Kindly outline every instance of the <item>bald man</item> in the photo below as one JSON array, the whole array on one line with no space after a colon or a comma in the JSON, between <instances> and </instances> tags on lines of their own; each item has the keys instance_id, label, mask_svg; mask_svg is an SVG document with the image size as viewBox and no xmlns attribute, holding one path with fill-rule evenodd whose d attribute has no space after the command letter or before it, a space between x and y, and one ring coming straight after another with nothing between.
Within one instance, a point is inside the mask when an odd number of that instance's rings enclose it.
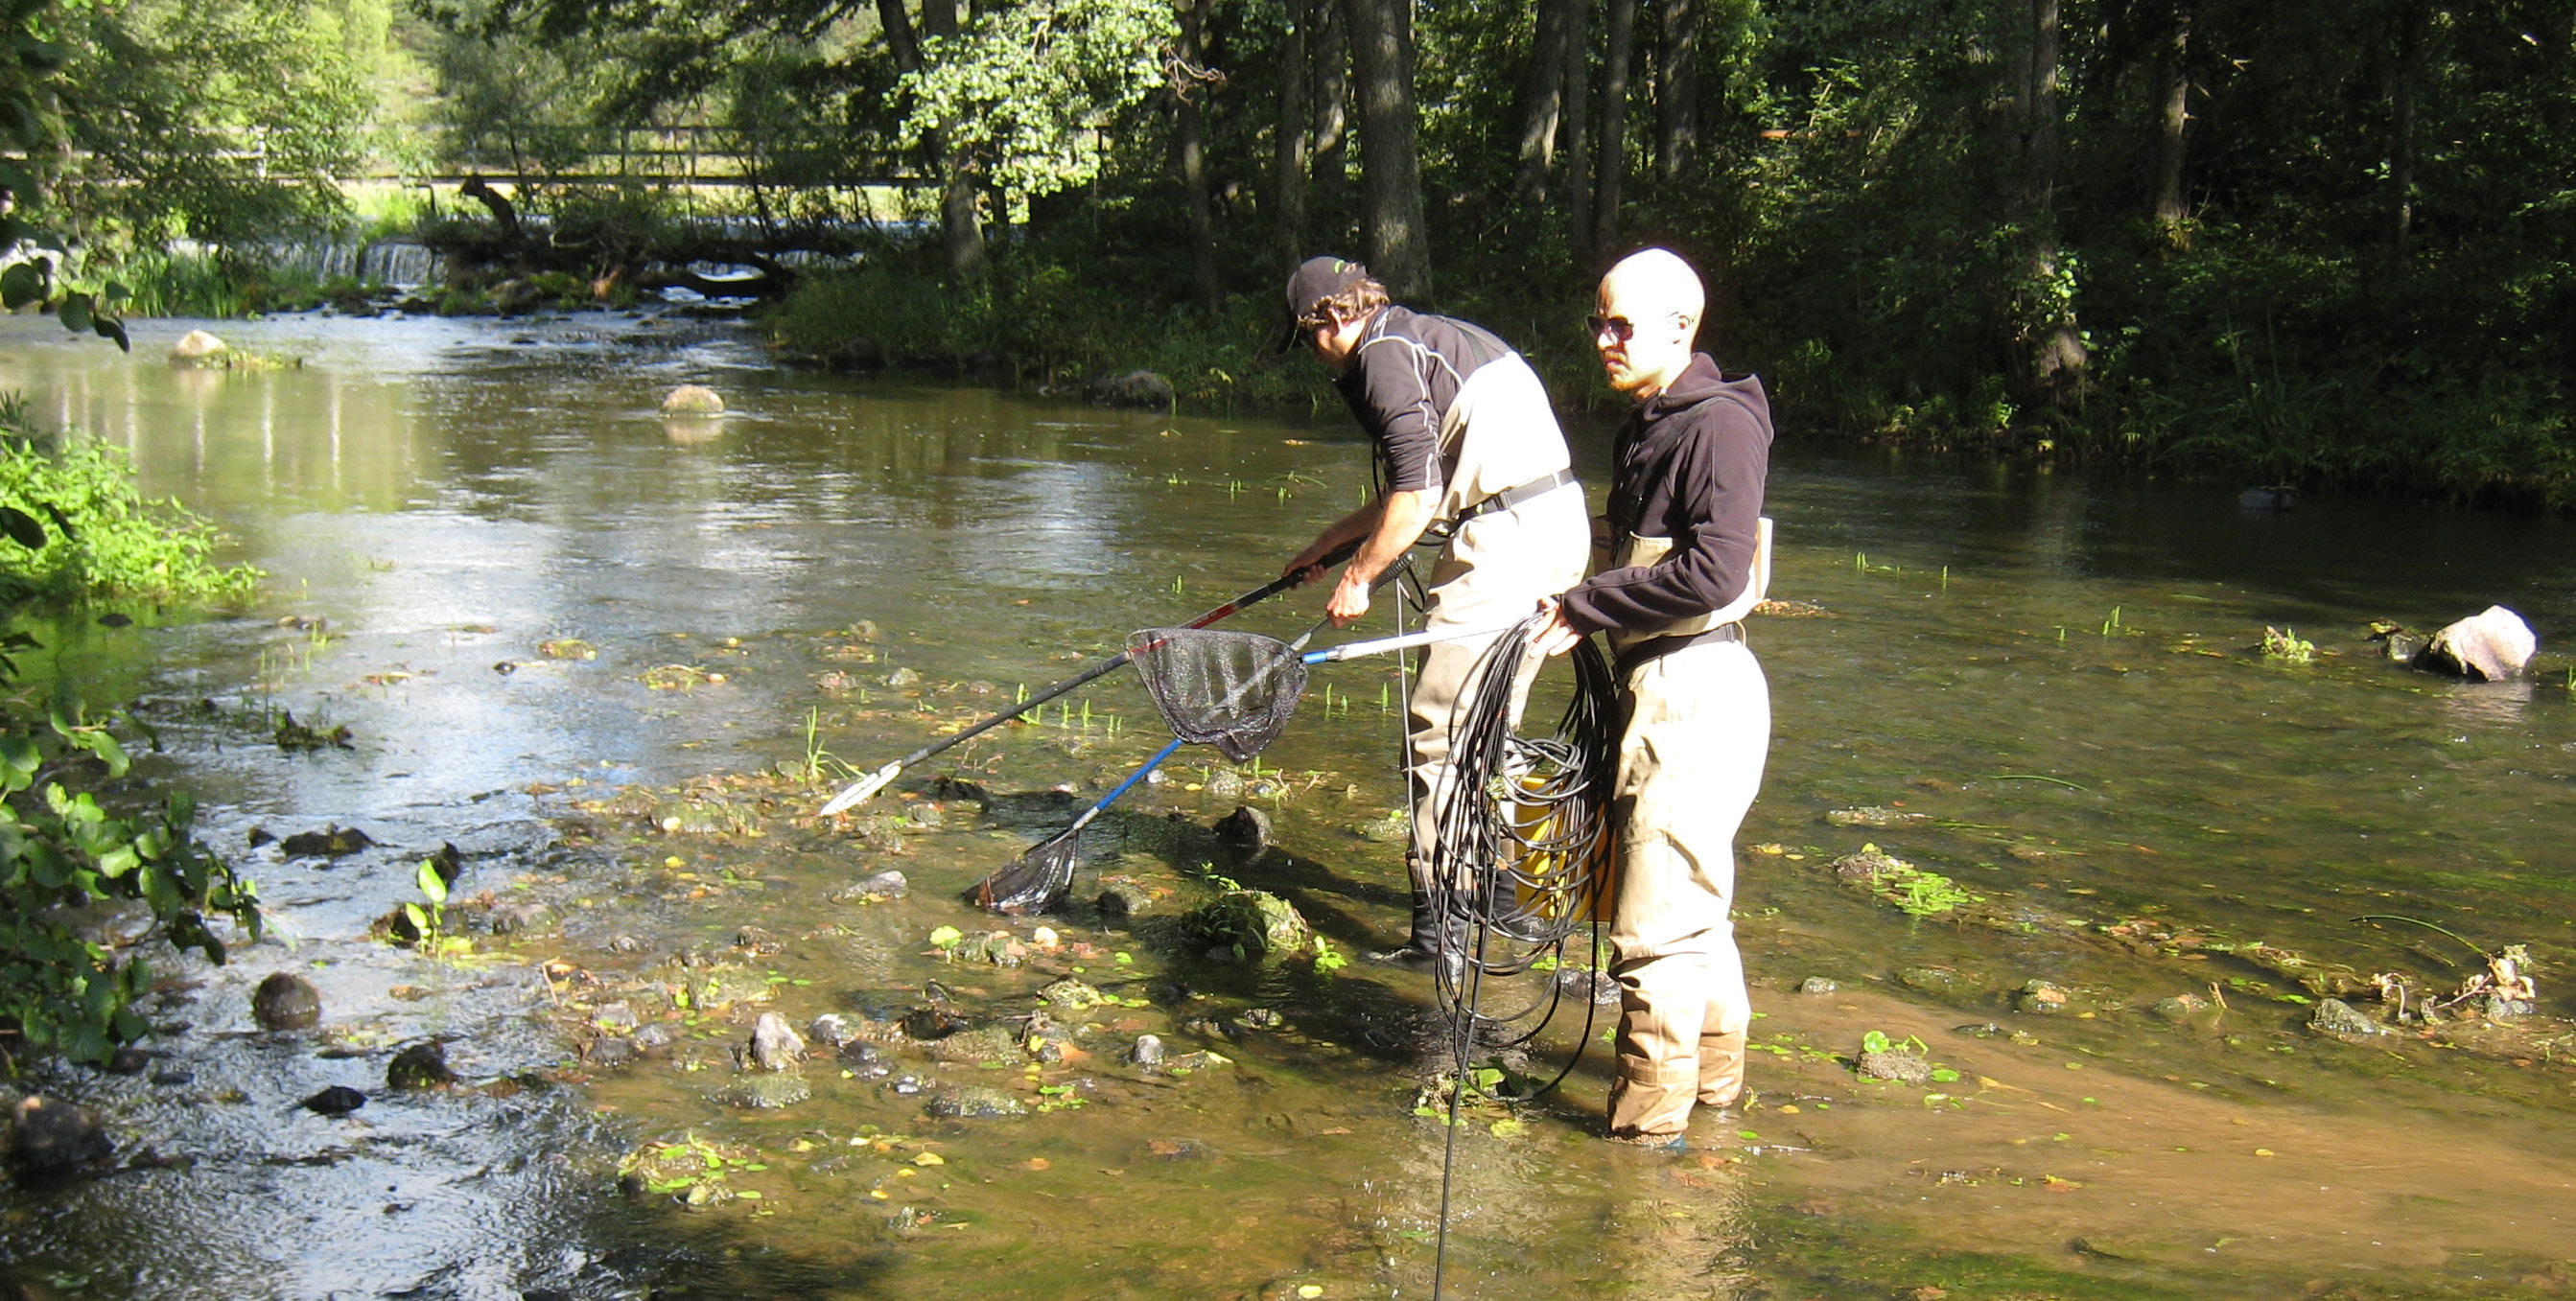
<instances>
[{"instance_id":1,"label":"bald man","mask_svg":"<svg viewBox=\"0 0 2576 1301\"><path fill-rule=\"evenodd\" d=\"M1636 403L1616 435L1604 567L1560 596L1538 645L1556 655L1594 631L1604 633L1612 651L1626 720L1615 789L1619 875L1611 929L1612 969L1623 999L1608 1117L1611 1137L1650 1146L1680 1146L1694 1106L1731 1106L1742 1094L1749 1001L1730 916L1734 885L1733 838L1759 787L1771 728L1767 684L1741 628L1767 579L1767 523L1761 517L1772 424L1758 378L1729 379L1693 343L1706 300L1697 273L1670 251L1652 248L1624 259L1602 280L1590 324L1609 384Z\"/></svg>"}]
</instances>

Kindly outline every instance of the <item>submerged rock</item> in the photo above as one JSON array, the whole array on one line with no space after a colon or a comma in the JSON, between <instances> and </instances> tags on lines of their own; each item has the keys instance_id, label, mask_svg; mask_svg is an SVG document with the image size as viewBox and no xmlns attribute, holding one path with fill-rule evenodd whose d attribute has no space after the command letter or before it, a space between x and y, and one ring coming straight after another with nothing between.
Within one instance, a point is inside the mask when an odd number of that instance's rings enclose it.
<instances>
[{"instance_id":1,"label":"submerged rock","mask_svg":"<svg viewBox=\"0 0 2576 1301\"><path fill-rule=\"evenodd\" d=\"M1168 379L1152 371L1139 369L1121 375L1096 377L1088 386L1088 398L1097 405L1158 409L1168 409L1174 402L1174 389Z\"/></svg>"},{"instance_id":2,"label":"submerged rock","mask_svg":"<svg viewBox=\"0 0 2576 1301\"><path fill-rule=\"evenodd\" d=\"M281 852L288 857L338 857L352 854L377 845L366 833L356 827L344 828L331 823L324 830L299 833L288 836L279 842Z\"/></svg>"},{"instance_id":3,"label":"submerged rock","mask_svg":"<svg viewBox=\"0 0 2576 1301\"><path fill-rule=\"evenodd\" d=\"M898 898L907 894L909 889L908 879L902 871L890 869L873 874L854 883L832 896L835 902L851 902L869 897Z\"/></svg>"},{"instance_id":4,"label":"submerged rock","mask_svg":"<svg viewBox=\"0 0 2576 1301\"><path fill-rule=\"evenodd\" d=\"M1231 948L1250 958L1284 954L1306 946L1312 929L1290 903L1264 891L1237 890L1228 892L1191 913L1185 921L1186 929L1202 942L1220 948Z\"/></svg>"},{"instance_id":5,"label":"submerged rock","mask_svg":"<svg viewBox=\"0 0 2576 1301\"><path fill-rule=\"evenodd\" d=\"M451 1085L457 1080L447 1063L443 1044L433 1040L410 1045L396 1054L387 1069L387 1086L396 1091L426 1090Z\"/></svg>"},{"instance_id":6,"label":"submerged rock","mask_svg":"<svg viewBox=\"0 0 2576 1301\"><path fill-rule=\"evenodd\" d=\"M727 409L724 401L716 391L706 386L691 384L677 387L669 392L660 405L661 413L667 415L713 415L722 413Z\"/></svg>"},{"instance_id":7,"label":"submerged rock","mask_svg":"<svg viewBox=\"0 0 2576 1301\"><path fill-rule=\"evenodd\" d=\"M855 1041L842 1045L836 1057L844 1070L849 1070L855 1078L871 1079L882 1078L892 1073L892 1066L877 1046L863 1041Z\"/></svg>"},{"instance_id":8,"label":"submerged rock","mask_svg":"<svg viewBox=\"0 0 2576 1301\"><path fill-rule=\"evenodd\" d=\"M2159 999L2152 1005L2151 1011L2160 1018L2172 1022L2185 1022L2208 1011L2211 1006L2210 1001L2191 992Z\"/></svg>"},{"instance_id":9,"label":"submerged rock","mask_svg":"<svg viewBox=\"0 0 2576 1301\"><path fill-rule=\"evenodd\" d=\"M860 1039L858 1026L849 1018L839 1013L825 1013L815 1018L806 1031L809 1040L829 1048L837 1049Z\"/></svg>"},{"instance_id":10,"label":"submerged rock","mask_svg":"<svg viewBox=\"0 0 2576 1301\"><path fill-rule=\"evenodd\" d=\"M802 1102L811 1097L811 1086L803 1077L791 1074L744 1076L718 1090L714 1099L725 1105L748 1109L779 1109Z\"/></svg>"},{"instance_id":11,"label":"submerged rock","mask_svg":"<svg viewBox=\"0 0 2576 1301\"><path fill-rule=\"evenodd\" d=\"M1564 996L1578 1000L1586 1000L1597 1005L1615 1005L1621 1000L1621 989L1616 979L1605 972L1568 966L1560 968L1556 977L1557 988Z\"/></svg>"},{"instance_id":12,"label":"submerged rock","mask_svg":"<svg viewBox=\"0 0 2576 1301\"><path fill-rule=\"evenodd\" d=\"M12 1169L25 1174L53 1173L108 1156L113 1146L93 1116L86 1109L38 1095L25 1098L15 1104L8 1133L7 1162Z\"/></svg>"},{"instance_id":13,"label":"submerged rock","mask_svg":"<svg viewBox=\"0 0 2576 1301\"><path fill-rule=\"evenodd\" d=\"M1896 974L1897 983L1919 992L1938 994L1949 994L1958 990L1964 981L1959 973L1948 968L1927 966L1899 968Z\"/></svg>"},{"instance_id":14,"label":"submerged rock","mask_svg":"<svg viewBox=\"0 0 2576 1301\"><path fill-rule=\"evenodd\" d=\"M2328 998L2317 1003L2308 1024L2311 1031L2347 1043L2365 1042L2391 1034L2389 1028L2340 999Z\"/></svg>"},{"instance_id":15,"label":"submerged rock","mask_svg":"<svg viewBox=\"0 0 2576 1301\"><path fill-rule=\"evenodd\" d=\"M2476 680L2500 681L2519 676L2536 651L2536 636L2520 616L2506 607L2492 605L2479 614L2447 626L2435 634L2428 648L2414 659L2415 665Z\"/></svg>"},{"instance_id":16,"label":"submerged rock","mask_svg":"<svg viewBox=\"0 0 2576 1301\"><path fill-rule=\"evenodd\" d=\"M788 1070L807 1056L807 1043L789 1025L784 1017L774 1012L764 1012L758 1017L748 1048L748 1058L751 1064L759 1069L777 1072Z\"/></svg>"},{"instance_id":17,"label":"submerged rock","mask_svg":"<svg viewBox=\"0 0 2576 1301\"><path fill-rule=\"evenodd\" d=\"M1862 1078L1877 1079L1918 1086L1930 1083L1932 1067L1928 1059L1921 1054L1908 1051L1888 1050L1884 1051L1864 1051L1858 1058L1857 1069Z\"/></svg>"},{"instance_id":18,"label":"submerged rock","mask_svg":"<svg viewBox=\"0 0 2576 1301\"><path fill-rule=\"evenodd\" d=\"M1239 805L1233 812L1217 822L1213 829L1219 840L1246 851L1258 851L1266 848L1273 842L1273 828L1271 818L1266 812L1248 805Z\"/></svg>"},{"instance_id":19,"label":"submerged rock","mask_svg":"<svg viewBox=\"0 0 2576 1301\"><path fill-rule=\"evenodd\" d=\"M293 973L277 972L263 979L253 992L251 1006L254 1021L263 1029L272 1031L309 1029L318 1024L322 1012L318 991L309 981Z\"/></svg>"},{"instance_id":20,"label":"submerged rock","mask_svg":"<svg viewBox=\"0 0 2576 1301\"><path fill-rule=\"evenodd\" d=\"M988 1119L1026 1114L1027 1108L1019 1099L995 1089L979 1086L948 1086L934 1094L925 1107L929 1115L943 1118Z\"/></svg>"},{"instance_id":21,"label":"submerged rock","mask_svg":"<svg viewBox=\"0 0 2576 1301\"><path fill-rule=\"evenodd\" d=\"M1042 986L1037 992L1038 997L1050 1006L1068 1010L1082 1010L1109 1000L1094 987L1071 977L1064 977Z\"/></svg>"},{"instance_id":22,"label":"submerged rock","mask_svg":"<svg viewBox=\"0 0 2576 1301\"><path fill-rule=\"evenodd\" d=\"M332 1117L344 1116L364 1106L367 1100L366 1095L353 1088L335 1085L324 1089L302 1100L298 1105L317 1114Z\"/></svg>"},{"instance_id":23,"label":"submerged rock","mask_svg":"<svg viewBox=\"0 0 2576 1301\"><path fill-rule=\"evenodd\" d=\"M1927 815L1878 806L1865 806L1854 808L1828 811L1823 816L1828 823L1841 827L1862 827L1876 829L1892 829L1918 825L1930 821Z\"/></svg>"},{"instance_id":24,"label":"submerged rock","mask_svg":"<svg viewBox=\"0 0 2576 1301\"><path fill-rule=\"evenodd\" d=\"M926 1045L926 1054L936 1061L958 1063L1016 1062L1022 1057L1021 1038L1003 1026L989 1026L948 1035Z\"/></svg>"},{"instance_id":25,"label":"submerged rock","mask_svg":"<svg viewBox=\"0 0 2576 1301\"><path fill-rule=\"evenodd\" d=\"M2045 980L2032 979L2013 995L2013 1005L2016 1010L2028 1014L2047 1015L2059 1013L2065 1010L2069 1001L2069 994L2065 989Z\"/></svg>"},{"instance_id":26,"label":"submerged rock","mask_svg":"<svg viewBox=\"0 0 2576 1301\"><path fill-rule=\"evenodd\" d=\"M1805 995L1817 996L1832 995L1838 992L1839 986L1837 982L1831 979L1819 976L1806 978L1799 987L1798 992Z\"/></svg>"},{"instance_id":27,"label":"submerged rock","mask_svg":"<svg viewBox=\"0 0 2576 1301\"><path fill-rule=\"evenodd\" d=\"M1098 897L1097 905L1103 921L1110 924L1122 924L1151 911L1153 903L1152 895L1142 887L1129 883L1121 882L1107 885Z\"/></svg>"},{"instance_id":28,"label":"submerged rock","mask_svg":"<svg viewBox=\"0 0 2576 1301\"><path fill-rule=\"evenodd\" d=\"M1167 1050L1162 1040L1157 1035L1143 1034L1136 1039L1130 1050L1128 1060L1135 1065L1149 1067L1161 1065L1167 1059Z\"/></svg>"}]
</instances>

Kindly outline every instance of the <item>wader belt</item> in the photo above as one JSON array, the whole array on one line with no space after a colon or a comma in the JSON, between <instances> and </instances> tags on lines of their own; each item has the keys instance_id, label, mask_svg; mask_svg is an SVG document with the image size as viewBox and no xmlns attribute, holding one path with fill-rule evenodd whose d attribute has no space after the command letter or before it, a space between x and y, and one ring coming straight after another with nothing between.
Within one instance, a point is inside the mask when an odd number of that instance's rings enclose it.
<instances>
[{"instance_id":1,"label":"wader belt","mask_svg":"<svg viewBox=\"0 0 2576 1301\"><path fill-rule=\"evenodd\" d=\"M1744 626L1739 622L1731 622L1699 633L1659 637L1632 645L1617 654L1614 660L1614 676L1622 683L1634 669L1673 652L1704 644L1744 641Z\"/></svg>"},{"instance_id":2,"label":"wader belt","mask_svg":"<svg viewBox=\"0 0 2576 1301\"><path fill-rule=\"evenodd\" d=\"M1573 485L1577 481L1574 472L1568 468L1496 493L1461 511L1455 523L1461 523L1488 513L1511 508L1558 488Z\"/></svg>"}]
</instances>

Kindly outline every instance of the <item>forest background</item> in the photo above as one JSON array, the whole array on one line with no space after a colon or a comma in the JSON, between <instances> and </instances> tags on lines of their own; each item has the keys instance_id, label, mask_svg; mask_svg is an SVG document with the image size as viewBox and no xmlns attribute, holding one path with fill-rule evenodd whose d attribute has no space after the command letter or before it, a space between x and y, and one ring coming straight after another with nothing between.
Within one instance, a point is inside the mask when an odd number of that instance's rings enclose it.
<instances>
[{"instance_id":1,"label":"forest background","mask_svg":"<svg viewBox=\"0 0 2576 1301\"><path fill-rule=\"evenodd\" d=\"M1285 268L1315 251L1363 257L1404 301L1485 322L1533 356L1567 404L1604 402L1580 325L1598 269L1627 248L1662 242L1697 260L1715 290L1706 343L1730 369L1762 373L1787 427L1920 446L2560 507L2576 502L2576 433L2566 413L2576 315L2576 5L2562 0L2364 0L2340 5L2144 0L411 0L12 0L12 39L52 52L20 150L48 233L87 284L131 286L138 311L242 312L292 301L270 254L294 240L414 235L452 254L451 296L550 275L556 297L631 295L641 267L723 259L763 268L761 322L784 351L840 364L972 367L1038 380L1147 366L1169 375L1187 402L1319 401L1316 369L1266 352ZM838 254L831 266L776 257L792 249Z\"/></svg>"}]
</instances>

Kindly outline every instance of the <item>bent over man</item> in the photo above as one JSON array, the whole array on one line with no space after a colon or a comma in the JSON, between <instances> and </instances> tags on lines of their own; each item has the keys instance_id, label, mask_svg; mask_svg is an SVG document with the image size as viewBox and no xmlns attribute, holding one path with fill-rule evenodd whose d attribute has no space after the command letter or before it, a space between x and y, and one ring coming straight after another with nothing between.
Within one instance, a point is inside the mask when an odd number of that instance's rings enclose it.
<instances>
[{"instance_id":1,"label":"bent over man","mask_svg":"<svg viewBox=\"0 0 2576 1301\"><path fill-rule=\"evenodd\" d=\"M1615 789L1618 879L1610 939L1622 1007L1608 1111L1611 1136L1652 1146L1678 1142L1695 1104L1731 1105L1741 1094L1750 1003L1730 918L1734 884L1733 838L1759 787L1771 728L1767 684L1739 622L1759 600L1768 565L1762 508L1772 425L1758 378L1726 379L1709 355L1692 350L1705 293L1693 269L1668 250L1652 249L1625 258L1603 279L1590 323L1610 384L1636 402L1615 440L1607 567L1564 593L1538 644L1559 654L1593 631L1607 633L1626 717Z\"/></svg>"},{"instance_id":2,"label":"bent over man","mask_svg":"<svg viewBox=\"0 0 2576 1301\"><path fill-rule=\"evenodd\" d=\"M1446 540L1427 577L1426 628L1508 622L1581 577L1588 549L1588 514L1561 431L1536 373L1508 345L1474 324L1391 305L1384 288L1356 263L1321 256L1304 263L1289 279L1288 300L1296 333L1311 342L1358 422L1374 441L1380 489L1370 502L1327 527L1283 572L1320 571L1321 558L1347 541L1363 540L1333 589L1326 613L1345 627L1370 609L1373 582L1429 530L1447 529ZM1409 703L1407 767L1412 817L1412 923L1406 945L1376 958L1413 969L1430 969L1447 952L1460 952L1466 918L1440 915L1427 888L1436 810L1451 779L1449 731L1473 665L1491 639L1436 643L1425 652Z\"/></svg>"}]
</instances>

